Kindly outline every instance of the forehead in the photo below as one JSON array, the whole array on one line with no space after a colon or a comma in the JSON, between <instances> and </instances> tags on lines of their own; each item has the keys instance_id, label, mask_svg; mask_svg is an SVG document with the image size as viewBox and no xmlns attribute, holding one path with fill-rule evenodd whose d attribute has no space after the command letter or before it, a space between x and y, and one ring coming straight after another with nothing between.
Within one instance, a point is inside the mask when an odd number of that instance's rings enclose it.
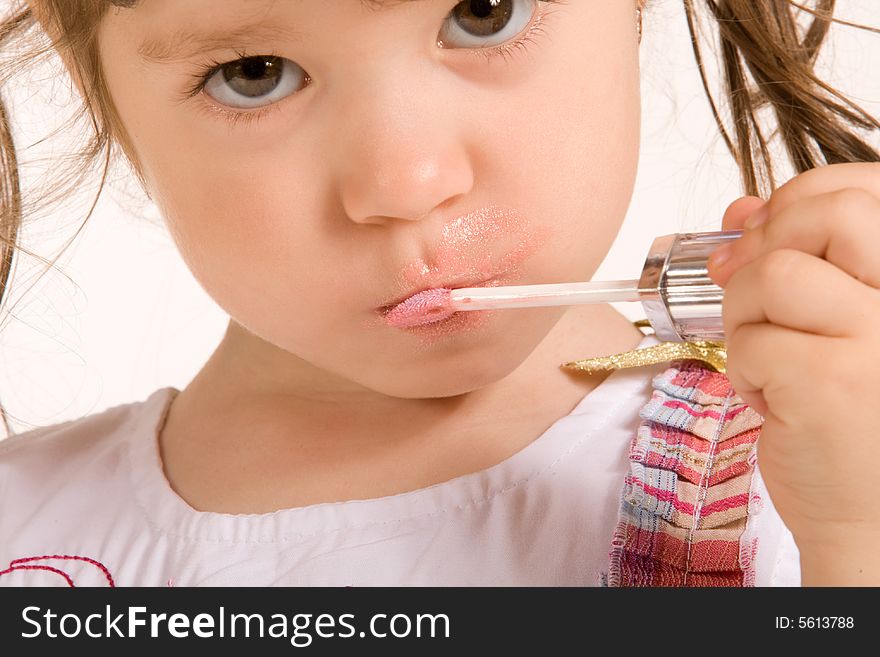
<instances>
[{"instance_id":1,"label":"forehead","mask_svg":"<svg viewBox=\"0 0 880 657\"><path fill-rule=\"evenodd\" d=\"M159 2L155 0L105 0L116 7L130 9L145 8L161 13L165 10L172 12L169 16L177 14L175 10L184 9L189 16L204 17L210 8L210 16L218 18L226 12L239 17L234 24L213 27L197 21L190 26L181 23L171 30L147 36L136 50L143 61L156 64L180 62L206 52L219 49L234 41L251 39L262 40L280 39L297 40L301 35L293 25L270 18L273 9L280 8L277 0L211 0L203 7L189 0L186 5L177 4L178 0ZM360 6L375 11L402 5L426 3L431 0L345 0L355 7ZM311 3L324 0L282 0L282 8L299 7L308 8ZM501 0L486 0L494 5Z\"/></svg>"}]
</instances>

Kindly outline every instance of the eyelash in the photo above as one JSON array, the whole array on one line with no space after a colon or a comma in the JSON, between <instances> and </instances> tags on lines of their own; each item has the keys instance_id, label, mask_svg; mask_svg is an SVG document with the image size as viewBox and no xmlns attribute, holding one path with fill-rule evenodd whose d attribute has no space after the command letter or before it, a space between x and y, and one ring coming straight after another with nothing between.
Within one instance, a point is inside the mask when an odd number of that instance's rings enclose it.
<instances>
[{"instance_id":1,"label":"eyelash","mask_svg":"<svg viewBox=\"0 0 880 657\"><path fill-rule=\"evenodd\" d=\"M513 59L517 51L526 52L537 36L544 33L543 20L551 12L548 8L539 6L537 18L533 20L526 32L512 41L499 46L474 50L471 54L475 57L482 57L487 61L491 61L498 57ZM206 102L200 104L200 108L212 115L218 115L232 126L243 124L249 125L259 121L280 108L282 101L277 101L257 110L249 111L231 110ZM226 60L222 62L212 60L206 64L200 65L196 73L191 76L195 79L195 84L189 87L181 96L180 100L185 101L200 94L212 76L225 65L239 60ZM555 4L565 4L567 0L539 0L540 4L546 5ZM240 60L252 56L236 48L236 54ZM270 58L280 56L273 51L269 54L262 53L260 57Z\"/></svg>"}]
</instances>

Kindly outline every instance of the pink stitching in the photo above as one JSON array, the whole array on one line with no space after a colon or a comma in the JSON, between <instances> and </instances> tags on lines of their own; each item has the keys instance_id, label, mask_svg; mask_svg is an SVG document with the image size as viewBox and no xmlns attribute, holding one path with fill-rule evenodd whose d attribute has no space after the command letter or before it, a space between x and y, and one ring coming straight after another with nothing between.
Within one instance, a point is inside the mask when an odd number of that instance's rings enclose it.
<instances>
[{"instance_id":1,"label":"pink stitching","mask_svg":"<svg viewBox=\"0 0 880 657\"><path fill-rule=\"evenodd\" d=\"M65 572L50 566L40 565L35 565L33 566L11 566L7 569L3 571L0 571L0 576L19 570L43 570L53 572L63 577L66 581L69 587L76 587L70 576Z\"/></svg>"},{"instance_id":2,"label":"pink stitching","mask_svg":"<svg viewBox=\"0 0 880 657\"><path fill-rule=\"evenodd\" d=\"M115 582L108 568L96 560L86 557L75 555L44 555L15 559L10 562L10 568L4 571L0 571L0 575L20 569L39 569L50 570L64 576L67 580L71 587L75 585L67 574L57 569L47 566L20 566L20 564L47 559L74 560L86 562L97 567L104 575L107 580L110 587L115 587Z\"/></svg>"}]
</instances>

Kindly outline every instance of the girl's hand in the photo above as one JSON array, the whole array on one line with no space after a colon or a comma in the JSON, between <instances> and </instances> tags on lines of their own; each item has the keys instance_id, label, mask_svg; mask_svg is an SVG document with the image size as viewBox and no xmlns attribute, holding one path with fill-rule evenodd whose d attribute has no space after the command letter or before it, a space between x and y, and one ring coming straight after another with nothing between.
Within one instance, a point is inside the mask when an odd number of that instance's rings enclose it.
<instances>
[{"instance_id":1,"label":"girl's hand","mask_svg":"<svg viewBox=\"0 0 880 657\"><path fill-rule=\"evenodd\" d=\"M742 237L715 252L709 262L710 275L725 291L722 309L728 354L727 375L736 392L765 419L758 445L758 463L775 507L795 538L801 553L802 584L880 585L880 500L877 463L880 452L880 163L830 165L801 174L777 190L766 203L752 196L732 203L723 220L723 230L747 229ZM727 249L730 258L721 264L715 257Z\"/></svg>"}]
</instances>

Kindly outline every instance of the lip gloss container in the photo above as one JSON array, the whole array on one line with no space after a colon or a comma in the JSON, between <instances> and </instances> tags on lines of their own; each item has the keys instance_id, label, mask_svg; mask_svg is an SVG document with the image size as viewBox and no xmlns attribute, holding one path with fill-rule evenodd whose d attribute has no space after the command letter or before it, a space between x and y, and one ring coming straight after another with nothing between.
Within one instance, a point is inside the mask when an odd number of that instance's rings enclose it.
<instances>
[{"instance_id":1,"label":"lip gloss container","mask_svg":"<svg viewBox=\"0 0 880 657\"><path fill-rule=\"evenodd\" d=\"M743 230L672 234L656 238L650 248L638 280L606 281L447 290L435 295L436 299L425 299L425 308L415 307L418 312L437 306L447 313L462 311L621 302L640 302L657 337L667 342L724 341L722 314L723 289L714 283L708 274L708 260L711 253L724 244L741 236Z\"/></svg>"},{"instance_id":2,"label":"lip gloss container","mask_svg":"<svg viewBox=\"0 0 880 657\"><path fill-rule=\"evenodd\" d=\"M647 317L659 339L667 341L725 341L722 318L722 303L724 290L712 281L708 273L708 258L717 248L742 236L743 230L673 234L656 238L649 250L638 285L638 295Z\"/></svg>"}]
</instances>

